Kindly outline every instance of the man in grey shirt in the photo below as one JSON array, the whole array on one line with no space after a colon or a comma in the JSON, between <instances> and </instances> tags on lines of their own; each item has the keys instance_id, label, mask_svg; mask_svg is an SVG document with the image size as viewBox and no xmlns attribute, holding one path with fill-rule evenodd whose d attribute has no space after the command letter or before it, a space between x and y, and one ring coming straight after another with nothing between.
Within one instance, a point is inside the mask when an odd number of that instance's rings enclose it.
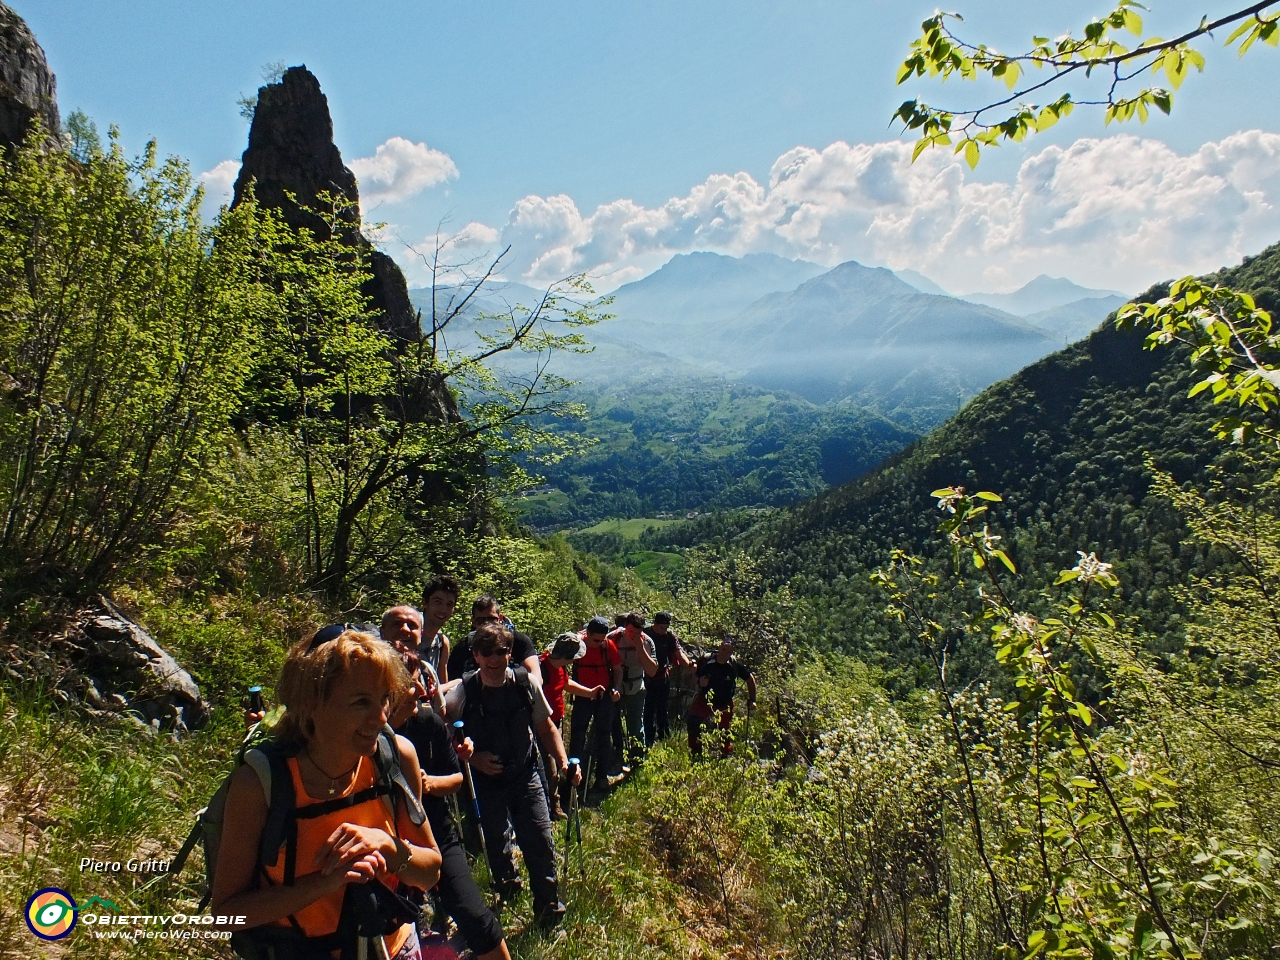
<instances>
[{"instance_id":1,"label":"man in grey shirt","mask_svg":"<svg viewBox=\"0 0 1280 960\"><path fill-rule=\"evenodd\" d=\"M619 652L622 666L622 675L620 707L626 731L626 761L632 766L638 765L643 758L645 750L644 715L645 711L646 678L654 675L658 668L653 640L644 632L645 618L640 612L632 611L626 615L624 625L611 636Z\"/></svg>"}]
</instances>

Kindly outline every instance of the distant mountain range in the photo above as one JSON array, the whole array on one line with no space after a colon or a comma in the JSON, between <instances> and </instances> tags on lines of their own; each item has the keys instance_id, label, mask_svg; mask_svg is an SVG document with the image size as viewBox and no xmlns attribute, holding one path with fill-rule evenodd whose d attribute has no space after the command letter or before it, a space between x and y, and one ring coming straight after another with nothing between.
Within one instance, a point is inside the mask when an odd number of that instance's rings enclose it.
<instances>
[{"instance_id":1,"label":"distant mountain range","mask_svg":"<svg viewBox=\"0 0 1280 960\"><path fill-rule=\"evenodd\" d=\"M884 595L872 587L870 573L887 563L895 546L949 563L932 491L952 484L999 493L1004 499L990 514L1019 570L1014 596L1019 607L1039 616L1058 570L1074 564L1077 550L1092 551L1114 565L1124 586L1114 594L1112 612L1132 617L1146 638L1182 643L1185 607L1170 601L1177 588L1223 561L1187 545L1185 521L1168 502L1152 494L1152 464L1201 489L1214 480L1233 490L1247 462L1233 445L1214 441L1212 426L1220 411L1202 398L1187 396L1195 381L1184 348L1145 350L1145 331L1106 327L981 392L961 413L905 453L852 482L768 518L744 518L756 528L738 537L733 546L761 559L767 582L789 585L807 619L796 633L817 647L854 653L913 684L920 658L919 639L871 613L883 609ZM1251 293L1264 310L1280 311L1280 244L1208 279ZM990 659L991 645L960 643L952 662L958 686L973 678ZM1167 295L1168 285L1159 285L1141 296L1146 303ZM672 528L670 543L689 543L688 532Z\"/></svg>"},{"instance_id":2,"label":"distant mountain range","mask_svg":"<svg viewBox=\"0 0 1280 960\"><path fill-rule=\"evenodd\" d=\"M793 292L769 294L720 325L716 336L703 342L728 362L746 367L745 379L765 387L787 389L815 402L848 401L918 430L930 429L955 414L961 403L985 387L1054 350L1058 342L1039 329L1003 312L949 297L921 293L884 268L869 268L850 261L798 286Z\"/></svg>"},{"instance_id":3,"label":"distant mountain range","mask_svg":"<svg viewBox=\"0 0 1280 960\"><path fill-rule=\"evenodd\" d=\"M1011 314L1024 317L1083 300L1116 297L1127 303L1128 297L1118 291L1089 289L1078 285L1065 278L1056 278L1041 274L1017 290L1010 293L975 293L960 295L960 299L997 308Z\"/></svg>"},{"instance_id":4,"label":"distant mountain range","mask_svg":"<svg viewBox=\"0 0 1280 960\"><path fill-rule=\"evenodd\" d=\"M1088 289L1065 279L1040 276L1016 292L952 297L918 271L869 268L850 260L830 270L809 262L760 253L737 258L703 252L677 255L653 274L615 290L609 311L616 318L588 332L596 350L590 355L558 358L561 374L590 384L662 377L722 377L796 394L816 403L841 402L863 407L917 432L941 423L978 391L1064 344L1086 335L1126 300L1118 293ZM517 304L533 306L542 292L515 282L487 285L449 334L450 345L464 344L480 313L503 313ZM410 297L427 313L430 291L413 290ZM439 309L461 290L445 287L436 294Z\"/></svg>"}]
</instances>

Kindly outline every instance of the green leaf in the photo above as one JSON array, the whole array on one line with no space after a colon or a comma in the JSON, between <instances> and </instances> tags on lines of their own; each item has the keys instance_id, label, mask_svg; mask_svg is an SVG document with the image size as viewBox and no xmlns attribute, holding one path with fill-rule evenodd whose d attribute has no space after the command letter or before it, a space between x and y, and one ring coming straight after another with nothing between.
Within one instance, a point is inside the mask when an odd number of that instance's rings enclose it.
<instances>
[{"instance_id":1,"label":"green leaf","mask_svg":"<svg viewBox=\"0 0 1280 960\"><path fill-rule=\"evenodd\" d=\"M1001 497L994 493L985 491L981 491L976 494L977 498L988 501L995 502L1003 502Z\"/></svg>"},{"instance_id":2,"label":"green leaf","mask_svg":"<svg viewBox=\"0 0 1280 960\"><path fill-rule=\"evenodd\" d=\"M1229 46L1236 40L1243 35L1253 29L1256 21L1250 19L1241 24L1227 39L1224 45Z\"/></svg>"},{"instance_id":3,"label":"green leaf","mask_svg":"<svg viewBox=\"0 0 1280 960\"><path fill-rule=\"evenodd\" d=\"M976 140L970 139L964 144L965 160L971 169L976 168L979 160L979 146Z\"/></svg>"}]
</instances>

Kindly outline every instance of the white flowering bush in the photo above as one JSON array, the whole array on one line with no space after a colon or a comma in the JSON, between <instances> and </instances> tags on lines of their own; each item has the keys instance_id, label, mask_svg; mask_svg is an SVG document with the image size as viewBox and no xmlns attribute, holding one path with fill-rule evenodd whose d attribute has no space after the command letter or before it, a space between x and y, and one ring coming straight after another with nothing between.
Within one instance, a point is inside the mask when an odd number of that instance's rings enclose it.
<instances>
[{"instance_id":1,"label":"white flowering bush","mask_svg":"<svg viewBox=\"0 0 1280 960\"><path fill-rule=\"evenodd\" d=\"M947 751L941 729L933 723L914 730L894 709L875 709L836 718L817 739L815 757L805 777L791 785L792 809L796 811L789 840L793 847L785 882L794 934L808 955L890 956L916 952L915 944L929 942L931 932L946 922L948 868L944 839Z\"/></svg>"},{"instance_id":2,"label":"white flowering bush","mask_svg":"<svg viewBox=\"0 0 1280 960\"><path fill-rule=\"evenodd\" d=\"M918 559L899 554L875 577L890 596L890 612L913 629L934 666L942 715L946 718L947 749L934 751L955 775L939 781L946 799L937 806L948 836L953 898L957 879L964 879L970 894L985 886L987 927L971 931L978 951L1023 957L1226 957L1274 955L1278 898L1269 835L1276 818L1245 816L1218 785L1229 768L1239 783L1265 789L1278 768L1264 751L1250 756L1249 740L1224 716L1186 709L1200 699L1228 693L1187 680L1175 691L1142 649L1098 605L1119 582L1111 564L1081 550L1077 564L1058 575L1055 616L1040 618L1015 608L1004 582L1017 568L1000 548L986 516L995 494L968 495L955 486L935 492L945 516L941 528L959 569L968 562L987 577L979 589L982 616L948 620L938 614L948 587ZM958 635L989 638L1017 696L1003 705L980 690L950 691L945 660ZM1105 678L1110 696L1092 699L1081 693L1080 676L1085 669ZM969 931L952 931L947 943L967 942ZM856 764L850 775L866 776Z\"/></svg>"}]
</instances>

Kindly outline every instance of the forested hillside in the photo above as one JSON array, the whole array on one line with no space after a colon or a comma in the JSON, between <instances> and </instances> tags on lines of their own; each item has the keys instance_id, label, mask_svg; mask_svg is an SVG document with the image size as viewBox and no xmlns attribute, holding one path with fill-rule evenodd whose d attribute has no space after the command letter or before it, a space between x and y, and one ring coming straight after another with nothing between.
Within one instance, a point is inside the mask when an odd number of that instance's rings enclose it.
<instances>
[{"instance_id":1,"label":"forested hillside","mask_svg":"<svg viewBox=\"0 0 1280 960\"><path fill-rule=\"evenodd\" d=\"M623 380L609 387L580 387L569 394L584 403L589 415L583 420L560 420L553 425L561 434L593 443L579 455L546 466L532 465L547 481L514 504L520 519L536 529L585 525L609 517L655 517L749 506L777 506L794 502L861 475L916 438L916 434L876 414L847 405L821 407L794 396L708 378L673 375L644 380Z\"/></svg>"},{"instance_id":2,"label":"forested hillside","mask_svg":"<svg viewBox=\"0 0 1280 960\"><path fill-rule=\"evenodd\" d=\"M920 554L935 548L939 516L932 490L955 484L1004 496L990 516L1019 570L1021 591L1029 604L1081 550L1115 563L1121 580L1119 610L1135 617L1143 630L1171 645L1179 644L1183 614L1170 589L1213 562L1200 547L1187 545L1185 525L1168 501L1151 495L1152 466L1203 488L1210 476L1236 476L1248 467L1239 450L1212 438L1211 426L1219 415L1205 399L1186 396L1193 381L1183 350L1145 351L1142 331L1118 331L1109 323L1081 342L1037 362L980 394L945 426L868 476L763 520L733 540L759 559L768 577L803 602L805 640L820 649L838 649L915 674L920 655L881 613L885 601L869 578L897 546ZM1263 308L1280 307L1280 246L1274 246L1240 266L1219 272L1213 279L1252 291ZM649 538L655 546L677 541L681 533L675 529ZM1153 288L1143 299L1164 295L1164 288ZM974 653L985 663L987 650Z\"/></svg>"}]
</instances>

